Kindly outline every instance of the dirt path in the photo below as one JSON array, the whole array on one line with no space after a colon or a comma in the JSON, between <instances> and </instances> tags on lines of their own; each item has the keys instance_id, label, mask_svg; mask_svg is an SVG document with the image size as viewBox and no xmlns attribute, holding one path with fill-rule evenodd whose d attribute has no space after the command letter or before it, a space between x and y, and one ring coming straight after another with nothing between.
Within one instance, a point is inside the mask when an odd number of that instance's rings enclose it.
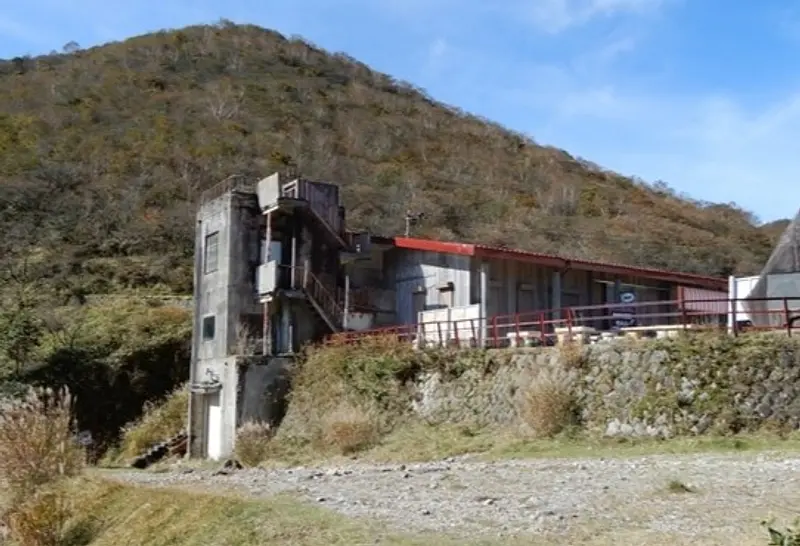
<instances>
[{"instance_id":1,"label":"dirt path","mask_svg":"<svg viewBox=\"0 0 800 546\"><path fill-rule=\"evenodd\" d=\"M752 454L721 455L717 454L653 456L624 459L573 459L484 462L466 457L431 463L385 466L357 463L331 467L236 471L228 475L214 476L212 471L183 470L161 473L137 472L115 472L112 476L126 482L154 486L186 486L207 491L236 491L260 498L288 492L349 516L382 520L397 530L410 532L443 531L473 538L532 537L553 533L568 543L579 540L592 544L628 543L647 544L766 544L766 535L758 523L772 514L787 523L800 514L800 455Z\"/></svg>"}]
</instances>

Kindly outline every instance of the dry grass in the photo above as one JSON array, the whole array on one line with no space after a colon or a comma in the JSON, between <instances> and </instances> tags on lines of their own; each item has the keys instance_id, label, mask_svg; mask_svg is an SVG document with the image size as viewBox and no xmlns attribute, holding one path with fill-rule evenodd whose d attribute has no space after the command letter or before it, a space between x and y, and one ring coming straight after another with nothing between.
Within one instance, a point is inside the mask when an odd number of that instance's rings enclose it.
<instances>
[{"instance_id":1,"label":"dry grass","mask_svg":"<svg viewBox=\"0 0 800 546\"><path fill-rule=\"evenodd\" d=\"M667 482L666 490L671 493L680 493L678 494L687 493L694 493L696 489L679 480L674 479Z\"/></svg>"},{"instance_id":2,"label":"dry grass","mask_svg":"<svg viewBox=\"0 0 800 546\"><path fill-rule=\"evenodd\" d=\"M10 534L19 546L58 546L64 543L66 525L73 512L71 503L65 491L59 490L38 491L17 506L7 514L6 520Z\"/></svg>"},{"instance_id":3,"label":"dry grass","mask_svg":"<svg viewBox=\"0 0 800 546\"><path fill-rule=\"evenodd\" d=\"M326 447L335 449L342 454L351 454L371 447L379 440L379 428L378 421L373 411L350 403L342 403L325 416L322 423L322 441Z\"/></svg>"},{"instance_id":4,"label":"dry grass","mask_svg":"<svg viewBox=\"0 0 800 546\"><path fill-rule=\"evenodd\" d=\"M331 448L342 453L360 450L372 445L384 434L390 431L410 415L411 395L404 383L413 378L421 369L429 369L437 364L438 353L434 351L417 351L410 345L388 335L364 339L354 344L333 344L317 347L309 347L294 376L288 416L275 436L278 444L304 445L327 451Z\"/></svg>"},{"instance_id":5,"label":"dry grass","mask_svg":"<svg viewBox=\"0 0 800 546\"><path fill-rule=\"evenodd\" d=\"M559 364L566 369L578 369L583 368L587 361L583 346L579 343L573 340L572 340L559 344L557 347Z\"/></svg>"},{"instance_id":6,"label":"dry grass","mask_svg":"<svg viewBox=\"0 0 800 546\"><path fill-rule=\"evenodd\" d=\"M93 546L198 546L218 545L237 546L260 546L270 544L290 544L298 546L347 546L373 544L392 544L397 546L462 545L464 541L440 535L406 535L388 530L385 525L364 519L352 520L328 510L302 502L290 496L281 496L264 499L249 499L236 495L211 495L176 489L161 490L122 485L99 479L80 479L73 484L71 493L81 514L70 522L70 530L76 529L76 534L89 535L83 544L89 543Z\"/></svg>"},{"instance_id":7,"label":"dry grass","mask_svg":"<svg viewBox=\"0 0 800 546\"><path fill-rule=\"evenodd\" d=\"M189 387L185 385L178 388L159 404L153 403L146 404L141 418L125 427L122 432L122 438L119 450L115 453L109 453L104 462L111 462L122 459L129 459L137 456L156 444L162 442L184 430L187 425Z\"/></svg>"},{"instance_id":8,"label":"dry grass","mask_svg":"<svg viewBox=\"0 0 800 546\"><path fill-rule=\"evenodd\" d=\"M234 347L235 354L242 356L248 356L257 354L260 348L261 342L258 336L252 327L240 321L235 325L234 338L235 336Z\"/></svg>"},{"instance_id":9,"label":"dry grass","mask_svg":"<svg viewBox=\"0 0 800 546\"><path fill-rule=\"evenodd\" d=\"M270 454L270 442L273 436L274 431L268 423L254 422L247 422L238 429L236 440L235 449L237 460L244 465L252 467L266 460Z\"/></svg>"},{"instance_id":10,"label":"dry grass","mask_svg":"<svg viewBox=\"0 0 800 546\"><path fill-rule=\"evenodd\" d=\"M73 400L67 391L57 392L50 390L31 390L25 398L6 401L0 408L0 476L4 489L4 497L8 503L3 513L3 519L14 541L24 546L54 546L60 543L65 531L65 524L71 513L70 503L60 487L64 480L80 473L85 463L85 452L74 442L71 411Z\"/></svg>"},{"instance_id":11,"label":"dry grass","mask_svg":"<svg viewBox=\"0 0 800 546\"><path fill-rule=\"evenodd\" d=\"M575 394L574 390L575 376L572 371L560 368L543 368L534 372L528 385L522 394L520 415L525 424L530 427L537 437L553 437L574 423L575 409Z\"/></svg>"}]
</instances>

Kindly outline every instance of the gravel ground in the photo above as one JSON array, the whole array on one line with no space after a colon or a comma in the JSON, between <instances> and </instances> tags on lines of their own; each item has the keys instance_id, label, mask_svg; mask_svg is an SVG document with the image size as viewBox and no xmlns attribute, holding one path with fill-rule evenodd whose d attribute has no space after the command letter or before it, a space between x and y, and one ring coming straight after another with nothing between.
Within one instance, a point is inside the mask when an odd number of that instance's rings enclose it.
<instances>
[{"instance_id":1,"label":"gravel ground","mask_svg":"<svg viewBox=\"0 0 800 546\"><path fill-rule=\"evenodd\" d=\"M114 472L115 479L150 486L176 486L207 491L234 491L258 497L290 493L349 516L382 520L399 531L443 531L473 538L486 535L494 537L548 533L564 537L581 532L588 536L624 529L626 533L667 536L691 543L711 538L733 538L765 534L759 527L760 520L772 515L789 521L800 512L800 456L773 454L720 454L652 456L621 459L561 459L485 462L471 457L453 458L438 462L403 465L377 465L353 462L334 467L308 467L274 470L241 470L215 476L213 470L176 469L168 472ZM680 492L679 483L691 490Z\"/></svg>"}]
</instances>

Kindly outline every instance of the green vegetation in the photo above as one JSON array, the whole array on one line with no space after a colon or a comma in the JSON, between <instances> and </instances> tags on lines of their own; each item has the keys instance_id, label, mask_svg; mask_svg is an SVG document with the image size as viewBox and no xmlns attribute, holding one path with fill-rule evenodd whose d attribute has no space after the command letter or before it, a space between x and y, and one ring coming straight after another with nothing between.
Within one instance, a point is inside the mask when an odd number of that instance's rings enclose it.
<instances>
[{"instance_id":1,"label":"green vegetation","mask_svg":"<svg viewBox=\"0 0 800 546\"><path fill-rule=\"evenodd\" d=\"M235 173L255 180L277 170L341 183L350 227L391 235L402 232L404 212L409 208L426 214L415 235L458 239L713 274L758 271L771 250L774 228L757 229L750 215L736 206L697 202L674 194L662 183L651 185L604 170L557 149L538 145L532 139L436 102L415 87L374 71L358 61L264 29L223 23L147 35L86 50L0 61L0 227L4 234L0 255L4 261L35 255L38 274L62 297L135 290L189 294L193 247L193 216L200 192Z\"/></svg>"},{"instance_id":2,"label":"green vegetation","mask_svg":"<svg viewBox=\"0 0 800 546\"><path fill-rule=\"evenodd\" d=\"M537 145L533 140L436 102L411 85L376 72L353 59L260 28L223 23L143 36L86 50L70 47L68 53L0 61L0 258L0 390L11 394L23 392L28 384L70 388L77 396L78 426L94 433L93 457L115 443L120 427L138 418L145 402L161 399L187 379L189 314L158 303L160 298L192 292L193 218L201 191L236 173L253 180L277 170L341 183L350 227L388 235L400 233L407 208L426 213L415 235L509 245L541 251L714 274L757 271L769 253L780 223L757 228L748 213L733 205L709 205L677 196L662 184L651 185L602 170L563 151ZM343 452L361 435L371 444L369 429L387 426L371 419L344 424L354 407L342 406L327 430L339 430ZM381 415L387 415L391 392L373 393ZM376 387L395 388L395 383L384 382ZM355 408L369 415L376 408Z\"/></svg>"},{"instance_id":3,"label":"green vegetation","mask_svg":"<svg viewBox=\"0 0 800 546\"><path fill-rule=\"evenodd\" d=\"M421 545L430 544L463 544L440 536L404 537L387 533L381 526L368 522L350 521L327 510L308 505L287 496L262 500L247 500L233 496L207 495L175 490L158 490L120 485L103 480L83 480L74 486L76 505L85 517L73 520L73 525L91 529L91 545L165 546L170 545L190 546L201 545L258 546L266 544L286 544L314 546L369 544Z\"/></svg>"},{"instance_id":4,"label":"green vegetation","mask_svg":"<svg viewBox=\"0 0 800 546\"><path fill-rule=\"evenodd\" d=\"M24 393L29 385L59 389L66 388L76 396L74 410L79 429L91 431L94 442L90 451L93 460L115 443L122 427L139 416L145 403L159 400L188 378L190 315L183 309L133 300L117 299L95 305L79 305L56 301L44 282L8 276L5 293L0 294L0 388L6 396Z\"/></svg>"},{"instance_id":5,"label":"green vegetation","mask_svg":"<svg viewBox=\"0 0 800 546\"><path fill-rule=\"evenodd\" d=\"M778 332L736 336L722 335L691 335L674 340L649 342L642 346L647 352L660 352L665 359L665 369L671 371L667 377L650 375L645 382L645 390L631 410L632 415L645 419L658 415L668 415L671 422L676 422L676 434L689 434L696 423L686 420L681 423L680 416L690 412L705 416L713 423L711 432L727 434L745 431L752 432L767 429L780 433L794 429L794 410L788 405L770 404L767 415L757 408L766 392L776 393L783 390L785 396L793 398L800 395L795 363L800 362L800 344L796 338ZM750 397L752 407L735 402L743 397Z\"/></svg>"},{"instance_id":6,"label":"green vegetation","mask_svg":"<svg viewBox=\"0 0 800 546\"><path fill-rule=\"evenodd\" d=\"M666 490L670 493L677 494L692 493L696 490L682 481L676 479L672 479L667 483Z\"/></svg>"},{"instance_id":7,"label":"green vegetation","mask_svg":"<svg viewBox=\"0 0 800 546\"><path fill-rule=\"evenodd\" d=\"M780 530L776 529L772 526L772 522L763 522L763 524L767 529L770 539L769 546L800 546L800 524L800 519L795 525L784 530Z\"/></svg>"},{"instance_id":8,"label":"green vegetation","mask_svg":"<svg viewBox=\"0 0 800 546\"><path fill-rule=\"evenodd\" d=\"M104 459L104 464L128 463L154 445L164 441L185 430L187 426L189 391L188 384L180 387L168 395L162 400L155 401L151 400L145 403L141 417L134 421L125 425L122 431L120 444L106 452Z\"/></svg>"}]
</instances>

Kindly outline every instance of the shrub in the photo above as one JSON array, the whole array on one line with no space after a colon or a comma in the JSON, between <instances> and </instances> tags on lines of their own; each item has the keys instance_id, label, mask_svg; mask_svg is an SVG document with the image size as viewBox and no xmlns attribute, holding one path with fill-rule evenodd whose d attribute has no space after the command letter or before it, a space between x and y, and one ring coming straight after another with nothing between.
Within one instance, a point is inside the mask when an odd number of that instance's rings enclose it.
<instances>
[{"instance_id":1,"label":"shrub","mask_svg":"<svg viewBox=\"0 0 800 546\"><path fill-rule=\"evenodd\" d=\"M235 448L236 456L239 462L246 466L255 466L264 461L269 455L270 442L273 435L272 427L268 423L256 422L246 422L238 429L237 434Z\"/></svg>"},{"instance_id":2,"label":"shrub","mask_svg":"<svg viewBox=\"0 0 800 546\"><path fill-rule=\"evenodd\" d=\"M367 410L363 407L348 403L341 403L334 410L325 416L322 423L322 440L326 447L331 447L343 454L351 454L370 447L376 443L379 437L379 429L378 420L372 411Z\"/></svg>"},{"instance_id":3,"label":"shrub","mask_svg":"<svg viewBox=\"0 0 800 546\"><path fill-rule=\"evenodd\" d=\"M769 546L800 546L800 520L798 520L794 526L788 528L783 531L780 531L774 528L771 521L762 522L762 525L767 528L770 540Z\"/></svg>"},{"instance_id":4,"label":"shrub","mask_svg":"<svg viewBox=\"0 0 800 546\"><path fill-rule=\"evenodd\" d=\"M12 501L19 501L31 495L40 487L54 483L62 478L77 475L82 469L85 460L83 451L74 440L71 415L72 399L67 391L57 392L47 389L31 389L24 398L7 401L0 406L0 478L10 494Z\"/></svg>"},{"instance_id":5,"label":"shrub","mask_svg":"<svg viewBox=\"0 0 800 546\"><path fill-rule=\"evenodd\" d=\"M119 456L126 459L138 456L154 445L174 436L187 428L189 390L188 385L184 385L175 390L164 400L159 404L150 402L145 405L142 417L122 429L122 438L119 451Z\"/></svg>"},{"instance_id":6,"label":"shrub","mask_svg":"<svg viewBox=\"0 0 800 546\"><path fill-rule=\"evenodd\" d=\"M558 352L558 358L560 365L566 369L579 369L583 367L586 362L586 357L582 345L574 341L566 341L557 346Z\"/></svg>"},{"instance_id":7,"label":"shrub","mask_svg":"<svg viewBox=\"0 0 800 546\"><path fill-rule=\"evenodd\" d=\"M372 429L386 432L409 415L411 408L411 391L404 388L406 384L417 377L422 370L435 368L443 363L442 352L431 350L420 351L413 348L412 344L389 336L373 336L351 344L332 344L309 347L294 372L289 410L285 423L277 433L277 438L284 440L288 435L307 441L336 444L331 427L338 430L346 423L371 423L361 426L362 430ZM353 415L369 413L371 418L353 420ZM371 408L368 413L358 408Z\"/></svg>"},{"instance_id":8,"label":"shrub","mask_svg":"<svg viewBox=\"0 0 800 546\"><path fill-rule=\"evenodd\" d=\"M532 376L527 386L523 391L520 412L522 420L530 427L537 436L546 437L551 437L560 432L575 422L576 407L575 386L576 377L573 370L566 370L560 367L540 369Z\"/></svg>"},{"instance_id":9,"label":"shrub","mask_svg":"<svg viewBox=\"0 0 800 546\"><path fill-rule=\"evenodd\" d=\"M38 491L8 513L6 520L9 532L19 546L57 546L63 542L64 532L68 520L73 513L65 492L60 490L49 490L47 491Z\"/></svg>"},{"instance_id":10,"label":"shrub","mask_svg":"<svg viewBox=\"0 0 800 546\"><path fill-rule=\"evenodd\" d=\"M72 424L72 398L68 392L42 389L31 389L24 398L7 400L0 406L0 476L8 506L2 517L16 543L26 546L48 546L58 544L63 535L65 524L70 515L70 506L60 487L64 479L79 474L85 463L85 452L74 440Z\"/></svg>"}]
</instances>

